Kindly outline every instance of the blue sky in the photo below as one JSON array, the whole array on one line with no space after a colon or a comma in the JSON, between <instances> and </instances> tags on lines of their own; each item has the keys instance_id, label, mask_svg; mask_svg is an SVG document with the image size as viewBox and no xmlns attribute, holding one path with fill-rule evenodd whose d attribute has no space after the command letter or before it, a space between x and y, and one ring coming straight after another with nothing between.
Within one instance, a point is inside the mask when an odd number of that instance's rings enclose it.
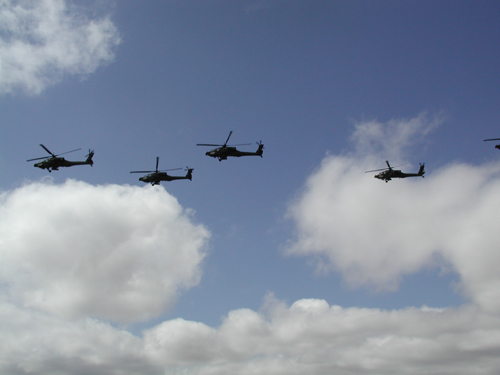
<instances>
[{"instance_id":1,"label":"blue sky","mask_svg":"<svg viewBox=\"0 0 500 375\"><path fill-rule=\"evenodd\" d=\"M499 75L500 7L495 1L165 1L161 2L36 0L31 2L4 0L0 7L0 110L3 135L0 140L0 264L0 330L6 338L0 367L4 373L44 373L239 374L357 374L472 373L479 365L486 374L498 374L499 315L497 206L500 202L499 155L487 138L500 137ZM89 149L95 149L94 167L78 166L48 173L25 161L45 154L40 142L56 154L82 147L65 158L82 161ZM261 139L265 146L263 157L234 158L220 162L204 155L210 149L196 143L223 143L231 130L233 143L253 143L240 149L254 151ZM152 187L144 184L130 170L153 170L158 156L161 168L193 167L193 181L175 181ZM427 178L396 180L386 184L363 172L384 167L386 159L412 173L425 161Z\"/></svg>"}]
</instances>

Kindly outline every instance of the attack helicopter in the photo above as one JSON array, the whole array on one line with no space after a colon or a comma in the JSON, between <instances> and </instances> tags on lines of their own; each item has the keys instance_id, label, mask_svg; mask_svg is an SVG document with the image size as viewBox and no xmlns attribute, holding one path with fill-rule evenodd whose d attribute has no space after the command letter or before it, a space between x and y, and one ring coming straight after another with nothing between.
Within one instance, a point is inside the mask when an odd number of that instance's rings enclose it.
<instances>
[{"instance_id":1,"label":"attack helicopter","mask_svg":"<svg viewBox=\"0 0 500 375\"><path fill-rule=\"evenodd\" d=\"M419 172L415 173L404 173L400 170L394 170L391 166L387 160L386 163L388 167L386 168L368 171L364 172L366 173L378 171L384 171L377 174L373 177L375 178L385 180L386 183L393 178L421 177L424 177L425 172L424 170L425 164L420 164Z\"/></svg>"},{"instance_id":2,"label":"attack helicopter","mask_svg":"<svg viewBox=\"0 0 500 375\"><path fill-rule=\"evenodd\" d=\"M227 143L233 132L230 131L229 135L223 145L217 144L197 144L197 146L220 146L207 152L206 151L206 155L211 157L218 158L220 162L223 160L227 160L227 157L256 156L262 157L264 145L263 146L262 141L257 142L258 148L255 152L246 152L237 150L235 146L249 145L252 143L240 144L232 145L228 146Z\"/></svg>"},{"instance_id":3,"label":"attack helicopter","mask_svg":"<svg viewBox=\"0 0 500 375\"><path fill-rule=\"evenodd\" d=\"M153 171L132 171L129 173L150 173L138 179L146 183L151 183L152 186L156 185L160 185L160 181L169 181L183 179L187 179L192 180L192 174L193 168L187 168L187 174L184 176L171 176L166 173L168 171L179 170L183 168L178 168L163 170L158 170L159 158L158 156L156 159L156 169Z\"/></svg>"},{"instance_id":4,"label":"attack helicopter","mask_svg":"<svg viewBox=\"0 0 500 375\"><path fill-rule=\"evenodd\" d=\"M49 173L53 170L57 170L61 167L69 167L77 165L87 165L93 166L93 162L94 150L89 150L86 161L68 161L64 158L58 156L62 155L80 150L81 148L55 155L42 144L39 145L52 156L48 158L46 157L41 157L27 160L27 162L44 159L46 159L42 161L34 164L34 166L43 169L47 169Z\"/></svg>"},{"instance_id":5,"label":"attack helicopter","mask_svg":"<svg viewBox=\"0 0 500 375\"><path fill-rule=\"evenodd\" d=\"M486 139L483 141L495 141L500 140L500 138L495 138L491 139ZM496 147L494 148L500 149L500 144L498 144L494 146Z\"/></svg>"}]
</instances>

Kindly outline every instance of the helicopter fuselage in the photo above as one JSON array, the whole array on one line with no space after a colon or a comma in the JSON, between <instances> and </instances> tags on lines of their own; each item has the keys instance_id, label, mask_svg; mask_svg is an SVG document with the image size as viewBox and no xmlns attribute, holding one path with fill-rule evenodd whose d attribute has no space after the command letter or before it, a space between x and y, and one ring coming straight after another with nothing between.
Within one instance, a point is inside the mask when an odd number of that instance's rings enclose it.
<instances>
[{"instance_id":1,"label":"helicopter fuselage","mask_svg":"<svg viewBox=\"0 0 500 375\"><path fill-rule=\"evenodd\" d=\"M69 167L77 165L93 165L92 157L94 153L92 151L86 161L69 161L62 157L51 157L34 164L34 168L35 167L43 169L47 169L50 173L52 169L53 170L57 170L61 167Z\"/></svg>"},{"instance_id":2,"label":"helicopter fuselage","mask_svg":"<svg viewBox=\"0 0 500 375\"><path fill-rule=\"evenodd\" d=\"M424 165L422 165L417 173L405 173L400 170L393 170L392 168L375 175L374 178L380 179L385 181L387 182L391 180L393 178L397 178L418 177L424 177L425 172L424 169Z\"/></svg>"},{"instance_id":3,"label":"helicopter fuselage","mask_svg":"<svg viewBox=\"0 0 500 375\"><path fill-rule=\"evenodd\" d=\"M256 152L246 152L237 150L236 147L224 146L216 148L206 152L206 155L211 157L218 158L220 162L222 160L227 160L227 157L231 157L254 156L258 156L262 157L263 151L263 146L264 145L260 144Z\"/></svg>"},{"instance_id":4,"label":"helicopter fuselage","mask_svg":"<svg viewBox=\"0 0 500 375\"><path fill-rule=\"evenodd\" d=\"M170 181L174 180L187 179L192 180L192 173L193 169L188 169L187 175L183 176L173 176L169 175L165 172L154 172L139 178L139 180L143 182L150 183L153 185L159 185L161 181Z\"/></svg>"}]
</instances>

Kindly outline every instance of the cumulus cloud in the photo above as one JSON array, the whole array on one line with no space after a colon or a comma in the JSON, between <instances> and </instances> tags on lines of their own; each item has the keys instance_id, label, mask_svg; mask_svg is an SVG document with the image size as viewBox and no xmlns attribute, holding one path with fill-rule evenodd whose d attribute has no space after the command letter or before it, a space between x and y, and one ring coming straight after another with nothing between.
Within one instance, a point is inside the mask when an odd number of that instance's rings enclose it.
<instances>
[{"instance_id":1,"label":"cumulus cloud","mask_svg":"<svg viewBox=\"0 0 500 375\"><path fill-rule=\"evenodd\" d=\"M3 300L0 303L0 330L2 338L0 342L0 372L4 374L107 374L157 374L161 373L144 356L142 340L123 330L119 330L106 323L93 319L88 318L70 322L42 312L18 307Z\"/></svg>"},{"instance_id":2,"label":"cumulus cloud","mask_svg":"<svg viewBox=\"0 0 500 375\"><path fill-rule=\"evenodd\" d=\"M144 341L148 355L160 366L167 368L182 368L189 374L364 374L461 374L478 373L477 369L481 368L483 374L495 374L500 368L500 361L496 354L500 344L498 336L500 325L498 317L482 313L470 306L457 309L408 308L403 310L387 311L375 309L351 308L345 309L339 306L330 306L325 300L307 299L297 301L289 307L270 296L261 312L244 309L231 311L218 328L214 329L199 323L178 320L166 322L145 332Z\"/></svg>"},{"instance_id":3,"label":"cumulus cloud","mask_svg":"<svg viewBox=\"0 0 500 375\"><path fill-rule=\"evenodd\" d=\"M12 303L67 318L90 316L120 322L132 322L158 316L171 306L180 290L195 286L200 280L202 262L205 256L209 231L201 225L193 223L192 215L181 207L177 201L162 188L156 189L114 185L96 186L72 180L60 185L45 183L32 183L11 192L3 193L0 198L0 281L4 291Z\"/></svg>"},{"instance_id":4,"label":"cumulus cloud","mask_svg":"<svg viewBox=\"0 0 500 375\"><path fill-rule=\"evenodd\" d=\"M0 0L0 93L25 92L29 94L39 94L47 87L59 81L64 74L85 75L94 72L99 66L107 64L114 59L113 49L120 41L117 29L108 16L90 18L81 8L69 5L65 0Z\"/></svg>"},{"instance_id":5,"label":"cumulus cloud","mask_svg":"<svg viewBox=\"0 0 500 375\"><path fill-rule=\"evenodd\" d=\"M500 312L500 277L495 266L500 260L498 249L497 208L500 203L500 162L476 166L456 162L427 173L425 179L419 178L392 181L387 184L363 172L384 163L386 154L399 163L407 157L399 146L423 137L440 119L420 116L414 119L395 121L385 124L376 121L357 123L354 133L355 152L351 154L326 156L319 168L307 181L304 192L290 208L290 216L296 224L297 238L289 248L289 253L314 257L322 270L334 270L340 272L345 280L353 286L368 286L380 289L395 289L402 276L420 271L423 267L434 266L452 267L460 277L463 291L484 309ZM415 173L419 166L407 165L404 169Z\"/></svg>"},{"instance_id":6,"label":"cumulus cloud","mask_svg":"<svg viewBox=\"0 0 500 375\"><path fill-rule=\"evenodd\" d=\"M261 311L242 309L230 311L219 327L213 328L202 323L180 319L169 320L147 330L140 338L101 322L87 318L72 323L40 312L21 309L6 303L0 303L0 327L2 331L0 346L0 369L1 373L132 374L240 375L257 374L281 375L288 374L314 374L319 375L342 374L482 374L497 374L500 369L500 360L497 354L500 347L500 319L471 306L452 309L411 308L390 311L359 308L343 308L318 299L302 299L289 306L269 295Z\"/></svg>"}]
</instances>

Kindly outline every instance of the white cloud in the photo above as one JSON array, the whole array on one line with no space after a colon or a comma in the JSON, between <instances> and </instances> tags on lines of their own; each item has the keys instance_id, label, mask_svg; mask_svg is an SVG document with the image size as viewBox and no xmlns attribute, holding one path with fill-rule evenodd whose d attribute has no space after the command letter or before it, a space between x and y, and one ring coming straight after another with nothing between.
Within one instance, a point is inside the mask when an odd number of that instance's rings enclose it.
<instances>
[{"instance_id":1,"label":"white cloud","mask_svg":"<svg viewBox=\"0 0 500 375\"><path fill-rule=\"evenodd\" d=\"M108 324L92 319L84 319L77 321L69 322L44 313L17 307L2 300L0 304L0 330L2 338L0 342L0 372L4 374L30 374L35 373L58 374L159 374L144 356L142 340L125 331L116 329Z\"/></svg>"},{"instance_id":2,"label":"white cloud","mask_svg":"<svg viewBox=\"0 0 500 375\"><path fill-rule=\"evenodd\" d=\"M64 74L81 75L92 73L100 66L110 62L114 59L113 49L120 41L117 30L108 16L94 19L89 18L81 9L67 5L66 0L0 0L0 93L10 93L21 91L30 94L39 94L47 87L59 81Z\"/></svg>"},{"instance_id":3,"label":"white cloud","mask_svg":"<svg viewBox=\"0 0 500 375\"><path fill-rule=\"evenodd\" d=\"M90 316L121 322L145 320L159 315L172 304L180 290L197 285L201 276L200 266L204 258L209 233L203 226L194 224L190 215L161 187L156 189L114 185L94 186L69 179L65 184L32 183L0 197L0 279L11 301L21 306L34 308L67 318Z\"/></svg>"},{"instance_id":4,"label":"white cloud","mask_svg":"<svg viewBox=\"0 0 500 375\"><path fill-rule=\"evenodd\" d=\"M498 234L496 223L500 201L500 162L477 166L454 163L428 173L425 179L419 178L392 181L387 184L373 178L373 174L363 172L383 164L384 150L388 148L391 157L400 162L404 157L398 145L406 145L415 138L421 138L436 120L419 117L415 119L390 123L386 125L375 122L360 123L356 126L355 137L357 153L349 155L332 155L325 158L320 167L308 180L304 192L291 207L290 214L297 226L297 239L289 248L290 253L316 257L319 267L324 270L338 270L350 285L395 289L402 276L420 271L425 266L448 263L460 275L463 291L484 309L500 313L500 277L496 266L500 261ZM416 171L417 165L404 166L404 170ZM377 149L378 165L372 153Z\"/></svg>"},{"instance_id":5,"label":"white cloud","mask_svg":"<svg viewBox=\"0 0 500 375\"><path fill-rule=\"evenodd\" d=\"M145 331L142 338L92 319L69 322L39 312L21 309L7 303L0 303L0 326L2 337L0 344L0 372L5 373L123 374L185 374L189 375L310 374L320 375L341 374L478 374L495 375L500 369L500 360L497 354L500 347L500 319L471 306L453 309L410 308L390 311L371 309L330 306L325 300L309 299L300 300L288 306L270 296L260 312L244 309L230 311L220 326L214 329L202 323L177 319L164 322Z\"/></svg>"}]
</instances>

